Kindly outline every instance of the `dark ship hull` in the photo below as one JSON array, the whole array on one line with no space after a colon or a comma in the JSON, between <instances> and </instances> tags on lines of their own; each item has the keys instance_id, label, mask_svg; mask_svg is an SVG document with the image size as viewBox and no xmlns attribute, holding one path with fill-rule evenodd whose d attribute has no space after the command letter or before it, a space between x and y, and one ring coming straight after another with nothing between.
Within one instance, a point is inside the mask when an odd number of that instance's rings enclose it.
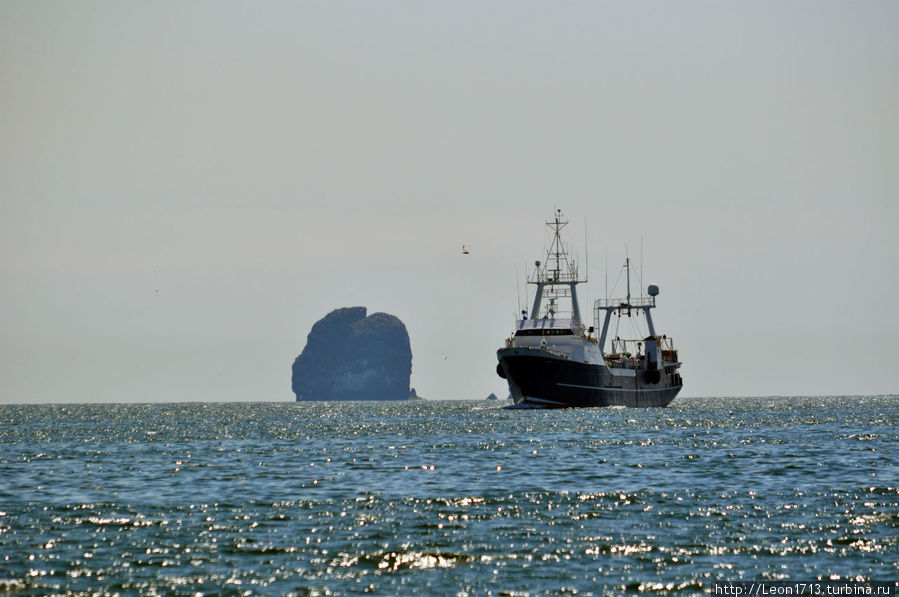
<instances>
[{"instance_id":1,"label":"dark ship hull","mask_svg":"<svg viewBox=\"0 0 899 597\"><path fill-rule=\"evenodd\" d=\"M497 351L499 363L497 373L508 381L511 395L516 406L528 406L549 408L622 406L629 407L665 407L673 400L682 387L682 379L673 367L664 367L660 370L638 369L611 369L603 364L595 364L573 361L544 349L509 347Z\"/></svg>"}]
</instances>

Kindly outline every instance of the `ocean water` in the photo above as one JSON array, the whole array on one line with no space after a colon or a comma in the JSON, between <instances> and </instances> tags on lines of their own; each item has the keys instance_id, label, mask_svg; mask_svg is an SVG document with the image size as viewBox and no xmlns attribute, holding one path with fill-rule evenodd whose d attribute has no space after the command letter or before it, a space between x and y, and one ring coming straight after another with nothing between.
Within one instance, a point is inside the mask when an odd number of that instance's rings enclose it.
<instances>
[{"instance_id":1,"label":"ocean water","mask_svg":"<svg viewBox=\"0 0 899 597\"><path fill-rule=\"evenodd\" d=\"M678 399L668 409L508 410L500 402L302 403L0 406L0 594L29 595L580 595L708 592L714 580L899 579L899 396Z\"/></svg>"}]
</instances>

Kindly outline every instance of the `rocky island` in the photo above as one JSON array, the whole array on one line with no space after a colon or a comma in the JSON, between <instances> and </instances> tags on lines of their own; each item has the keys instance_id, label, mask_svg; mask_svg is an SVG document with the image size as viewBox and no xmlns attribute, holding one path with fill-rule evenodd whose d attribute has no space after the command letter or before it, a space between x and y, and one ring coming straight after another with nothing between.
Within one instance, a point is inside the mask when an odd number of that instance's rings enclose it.
<instances>
[{"instance_id":1,"label":"rocky island","mask_svg":"<svg viewBox=\"0 0 899 597\"><path fill-rule=\"evenodd\" d=\"M395 316L381 312L368 315L366 307L349 307L332 311L313 325L302 353L295 359L292 369L292 388L297 401L332 400L407 400L411 398L410 385L412 353L408 334L404 324Z\"/></svg>"}]
</instances>

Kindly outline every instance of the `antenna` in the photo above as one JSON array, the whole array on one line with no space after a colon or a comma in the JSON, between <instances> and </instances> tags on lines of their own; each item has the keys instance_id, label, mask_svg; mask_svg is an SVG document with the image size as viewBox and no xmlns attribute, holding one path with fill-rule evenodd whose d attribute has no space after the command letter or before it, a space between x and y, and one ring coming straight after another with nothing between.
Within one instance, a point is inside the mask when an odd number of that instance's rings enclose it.
<instances>
[{"instance_id":1,"label":"antenna","mask_svg":"<svg viewBox=\"0 0 899 597\"><path fill-rule=\"evenodd\" d=\"M640 296L641 300L644 297L643 292L643 236L641 233L640 257Z\"/></svg>"},{"instance_id":2,"label":"antenna","mask_svg":"<svg viewBox=\"0 0 899 597\"><path fill-rule=\"evenodd\" d=\"M627 286L627 301L628 317L631 317L630 299L631 301L630 282L630 264L629 253L626 242L625 244L626 256L626 265L625 263Z\"/></svg>"},{"instance_id":3,"label":"antenna","mask_svg":"<svg viewBox=\"0 0 899 597\"><path fill-rule=\"evenodd\" d=\"M530 302L530 301L528 293L527 270L527 264L525 267L526 276L525 281L525 294L524 303L526 309Z\"/></svg>"},{"instance_id":4,"label":"antenna","mask_svg":"<svg viewBox=\"0 0 899 597\"><path fill-rule=\"evenodd\" d=\"M626 262L625 266L627 275L627 293L628 311L630 315L630 302L631 298L630 285L630 262L629 257L626 257Z\"/></svg>"},{"instance_id":5,"label":"antenna","mask_svg":"<svg viewBox=\"0 0 899 597\"><path fill-rule=\"evenodd\" d=\"M521 307L520 286L520 275L517 263L516 266L516 288L518 304L518 311L516 314L516 320L518 315L521 311Z\"/></svg>"},{"instance_id":6,"label":"antenna","mask_svg":"<svg viewBox=\"0 0 899 597\"><path fill-rule=\"evenodd\" d=\"M585 280L589 280L589 256L588 245L587 224L587 220L585 216L584 221L585 243Z\"/></svg>"}]
</instances>

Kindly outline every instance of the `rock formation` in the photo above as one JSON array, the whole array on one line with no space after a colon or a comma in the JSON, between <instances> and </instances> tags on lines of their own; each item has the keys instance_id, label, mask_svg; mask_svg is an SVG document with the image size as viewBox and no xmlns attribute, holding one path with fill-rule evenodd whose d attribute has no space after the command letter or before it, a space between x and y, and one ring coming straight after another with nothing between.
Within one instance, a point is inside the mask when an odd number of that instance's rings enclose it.
<instances>
[{"instance_id":1,"label":"rock formation","mask_svg":"<svg viewBox=\"0 0 899 597\"><path fill-rule=\"evenodd\" d=\"M313 325L302 353L294 360L292 371L292 388L298 401L321 400L406 400L410 398L411 352L408 334L404 324L395 316L384 313L376 313L366 316L366 307L351 307L334 310Z\"/></svg>"}]
</instances>

